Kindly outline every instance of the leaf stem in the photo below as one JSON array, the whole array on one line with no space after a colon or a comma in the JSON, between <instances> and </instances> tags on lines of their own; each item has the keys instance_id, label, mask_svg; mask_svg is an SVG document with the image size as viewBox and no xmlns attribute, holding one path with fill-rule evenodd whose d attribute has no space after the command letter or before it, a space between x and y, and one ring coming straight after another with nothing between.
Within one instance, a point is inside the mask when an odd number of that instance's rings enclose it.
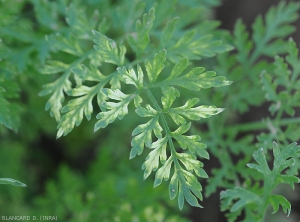
<instances>
[{"instance_id":1,"label":"leaf stem","mask_svg":"<svg viewBox=\"0 0 300 222\"><path fill-rule=\"evenodd\" d=\"M153 104L155 108L158 111L159 115L160 119L161 117L163 127L166 133L167 138L168 136L168 141L170 146L171 154L173 158L175 167L177 169L181 168L180 167L176 153L176 152L172 139L171 135L170 137L171 132L169 128L168 124L160 107L153 95L149 89L146 89L146 92L150 100Z\"/></svg>"}]
</instances>

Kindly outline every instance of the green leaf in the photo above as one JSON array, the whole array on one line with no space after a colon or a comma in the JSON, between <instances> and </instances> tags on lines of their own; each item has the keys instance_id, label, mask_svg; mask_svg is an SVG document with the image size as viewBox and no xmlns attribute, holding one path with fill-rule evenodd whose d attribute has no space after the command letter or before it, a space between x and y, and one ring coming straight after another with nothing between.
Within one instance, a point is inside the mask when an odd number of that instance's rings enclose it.
<instances>
[{"instance_id":1,"label":"green leaf","mask_svg":"<svg viewBox=\"0 0 300 222\"><path fill-rule=\"evenodd\" d=\"M15 186L26 187L27 187L27 185L17 180L9 178L0 178L0 184L7 184Z\"/></svg>"},{"instance_id":2,"label":"green leaf","mask_svg":"<svg viewBox=\"0 0 300 222\"><path fill-rule=\"evenodd\" d=\"M97 116L97 119L99 119L95 125L94 130L95 131L99 130L100 128L104 128L109 124L115 121L117 119L115 118L121 119L126 115L128 114L128 106L132 99L136 96L135 94L131 94L127 95L123 93L118 89L115 90L107 89L104 92L108 98L119 101L121 101L117 103L113 102L104 102L103 105L109 111L104 111L100 112Z\"/></svg>"},{"instance_id":3,"label":"green leaf","mask_svg":"<svg viewBox=\"0 0 300 222\"><path fill-rule=\"evenodd\" d=\"M160 185L162 183L163 179L166 181L169 179L170 174L170 170L173 162L173 158L170 156L166 162L164 163L162 167L158 169L155 175L154 187L156 187ZM171 192L174 193L175 197L177 194L176 192L175 194L175 190ZM175 199L174 198L170 198L173 199ZM169 196L171 197L171 195Z\"/></svg>"},{"instance_id":4,"label":"green leaf","mask_svg":"<svg viewBox=\"0 0 300 222\"><path fill-rule=\"evenodd\" d=\"M77 37L83 39L89 38L90 32L92 30L96 28L98 21L97 17L99 17L99 13L98 10L94 10L93 12L89 14L89 18L88 19L87 14L84 10L84 8L76 6L76 4L72 3L68 6L68 9L66 13L66 20L67 24L71 27L72 33Z\"/></svg>"},{"instance_id":5,"label":"green leaf","mask_svg":"<svg viewBox=\"0 0 300 222\"><path fill-rule=\"evenodd\" d=\"M163 48L167 47L170 43L170 41L172 37L177 23L179 19L178 17L177 17L173 19L168 22L162 33L161 39L160 43Z\"/></svg>"},{"instance_id":6,"label":"green leaf","mask_svg":"<svg viewBox=\"0 0 300 222\"><path fill-rule=\"evenodd\" d=\"M204 72L205 69L201 67L194 68L186 74L182 75L181 75L187 66L188 62L188 58L183 58L181 61L176 64L173 68L170 76L165 80L161 82L156 84L156 86L161 86L159 87L172 85L175 86L180 86L191 90L195 90L197 91L201 89L199 88L207 88L224 86L229 85L233 82L226 80L226 78L222 76L216 76L216 72L210 71Z\"/></svg>"},{"instance_id":7,"label":"green leaf","mask_svg":"<svg viewBox=\"0 0 300 222\"><path fill-rule=\"evenodd\" d=\"M18 131L20 124L20 117L22 110L21 106L17 103L12 100L14 100L19 97L19 93L20 89L18 85L15 80L5 76L3 79L0 72L0 124L2 124L9 129L10 129L16 132Z\"/></svg>"},{"instance_id":8,"label":"green leaf","mask_svg":"<svg viewBox=\"0 0 300 222\"><path fill-rule=\"evenodd\" d=\"M178 153L177 156L180 161L185 167L189 172L194 171L199 177L202 176L207 177L207 175L204 170L200 171L199 169L203 168L203 163L197 160L196 157L196 156L190 154L184 153Z\"/></svg>"},{"instance_id":9,"label":"green leaf","mask_svg":"<svg viewBox=\"0 0 300 222\"><path fill-rule=\"evenodd\" d=\"M270 195L268 199L268 202L272 205L274 212L273 210L272 214L276 213L279 209L280 204L281 205L284 212L288 216L290 215L291 209L291 205L288 200L284 197L280 195Z\"/></svg>"},{"instance_id":10,"label":"green leaf","mask_svg":"<svg viewBox=\"0 0 300 222\"><path fill-rule=\"evenodd\" d=\"M252 61L256 60L260 54L271 56L281 53L285 48L285 42L281 42L281 45L276 44L272 44L271 40L275 38L284 38L288 36L295 31L295 28L290 25L291 22L296 21L299 16L297 12L300 8L300 4L295 2L286 3L282 1L275 7L271 7L267 13L265 17L265 25L261 16L258 16L253 25L253 39L257 47L253 56ZM270 55L270 51L274 53Z\"/></svg>"},{"instance_id":11,"label":"green leaf","mask_svg":"<svg viewBox=\"0 0 300 222\"><path fill-rule=\"evenodd\" d=\"M293 158L297 158L300 157L300 146L298 146L296 142L292 143L288 146L282 149L281 150L276 142L273 142L273 148L274 158L275 156L273 170L274 171L279 174L280 173L285 169L288 167L292 166L294 163Z\"/></svg>"},{"instance_id":12,"label":"green leaf","mask_svg":"<svg viewBox=\"0 0 300 222\"><path fill-rule=\"evenodd\" d=\"M165 138L159 138L157 141L153 142L149 148L153 149L148 155L145 162L143 164L142 168L144 171L144 179L146 179L151 173L153 171L157 170L159 166L159 159L162 164L163 164L166 162L167 156L166 151L166 147L168 142L167 137L163 137Z\"/></svg>"},{"instance_id":13,"label":"green leaf","mask_svg":"<svg viewBox=\"0 0 300 222\"><path fill-rule=\"evenodd\" d=\"M91 119L91 115L93 112L93 108L92 101L95 95L97 95L98 101L99 106L106 101L106 95L100 90L103 86L101 83L93 87L80 86L67 92L71 96L77 96L77 98L69 101L67 105L62 108L61 112L67 114L64 114L59 123L58 126L57 138L61 137L62 135L66 135L73 129L75 125L77 126L81 124L83 117L84 113L88 121Z\"/></svg>"},{"instance_id":14,"label":"green leaf","mask_svg":"<svg viewBox=\"0 0 300 222\"><path fill-rule=\"evenodd\" d=\"M119 67L118 66L117 70L120 74L124 80L124 81L126 84L130 84L134 85L137 89L142 89L143 87L143 79L144 75L142 70L139 64L137 67L137 71L138 75L136 75L136 73L132 67L129 67L128 70L124 67L123 68Z\"/></svg>"},{"instance_id":15,"label":"green leaf","mask_svg":"<svg viewBox=\"0 0 300 222\"><path fill-rule=\"evenodd\" d=\"M262 148L261 148L253 154L254 159L259 163L257 164L247 164L248 167L256 170L265 176L267 176L271 173L271 169L270 171L266 158L266 157L264 153L264 149Z\"/></svg>"},{"instance_id":16,"label":"green leaf","mask_svg":"<svg viewBox=\"0 0 300 222\"><path fill-rule=\"evenodd\" d=\"M80 66L72 68L71 71L77 76L81 79L83 80L94 81L98 81L98 82L106 80L107 77L102 74L97 67L92 64L90 64L90 69L83 64L80 65Z\"/></svg>"},{"instance_id":17,"label":"green leaf","mask_svg":"<svg viewBox=\"0 0 300 222\"><path fill-rule=\"evenodd\" d=\"M155 114L152 119L145 124L142 124L138 126L133 130L132 135L134 136L131 142L132 149L131 150L130 155L130 159L134 158L136 155L140 155L143 151L145 146L150 148L152 145L152 132L154 132L154 133L157 138L161 138L162 134L161 133L162 129L158 121L159 118L157 114ZM149 166L149 162L147 165ZM146 176L148 173L147 171Z\"/></svg>"},{"instance_id":18,"label":"green leaf","mask_svg":"<svg viewBox=\"0 0 300 222\"><path fill-rule=\"evenodd\" d=\"M253 203L259 206L262 201L262 200L259 196L252 192L240 187L236 187L234 190L230 189L225 190L227 191L222 191L220 194L220 198L222 199L226 199L227 201L227 205L230 205L231 201L235 199L240 199L232 206L230 211L233 212L245 207L247 205Z\"/></svg>"},{"instance_id":19,"label":"green leaf","mask_svg":"<svg viewBox=\"0 0 300 222\"><path fill-rule=\"evenodd\" d=\"M202 201L202 197L201 192L202 188L196 177L188 171L181 169L182 170L175 171L175 172L172 177L170 182L169 189L170 199L174 199L178 192L178 205L180 210L182 210L184 205L184 200L186 200L191 206L198 207L203 207L198 203L197 198L201 199Z\"/></svg>"},{"instance_id":20,"label":"green leaf","mask_svg":"<svg viewBox=\"0 0 300 222\"><path fill-rule=\"evenodd\" d=\"M177 97L181 96L180 95L179 91L176 88L172 87L161 87L164 97L161 98L162 104L164 109L167 113L171 110L168 109L171 108L172 105L176 98Z\"/></svg>"},{"instance_id":21,"label":"green leaf","mask_svg":"<svg viewBox=\"0 0 300 222\"><path fill-rule=\"evenodd\" d=\"M152 64L151 63L150 61L146 59L145 62L145 66L150 83L154 83L156 80L158 76L164 68L164 63L166 60L166 54L167 54L166 50L163 50L158 53L155 54L154 57Z\"/></svg>"},{"instance_id":22,"label":"green leaf","mask_svg":"<svg viewBox=\"0 0 300 222\"><path fill-rule=\"evenodd\" d=\"M54 116L57 122L61 120L61 115L60 111L62 107L62 103L64 102L65 97L64 93L65 93L70 90L71 90L71 82L69 79L70 75L70 71L66 71L62 76L52 83L47 84L42 86L44 89L37 95L42 96L44 96L52 93L51 97L49 99L46 104L45 109L46 111L50 110L50 114L52 117Z\"/></svg>"},{"instance_id":23,"label":"green leaf","mask_svg":"<svg viewBox=\"0 0 300 222\"><path fill-rule=\"evenodd\" d=\"M199 155L199 157L203 157L204 158L209 159L209 155L207 151L205 150L206 146L205 144L197 142L201 140L200 136L192 135L194 136L186 136L181 134L188 132L187 131L190 129L191 123L187 123L189 124L184 124L180 126L177 130L171 133L171 135L179 144L182 149L184 149L188 148L190 152L194 154L195 153Z\"/></svg>"},{"instance_id":24,"label":"green leaf","mask_svg":"<svg viewBox=\"0 0 300 222\"><path fill-rule=\"evenodd\" d=\"M234 45L238 51L237 58L237 59L240 63L245 64L248 62L248 57L253 47L253 45L252 41L249 40L249 34L246 29L246 27L243 23L241 19L238 19L236 23L235 22L234 32L234 36L233 41L234 39Z\"/></svg>"},{"instance_id":25,"label":"green leaf","mask_svg":"<svg viewBox=\"0 0 300 222\"><path fill-rule=\"evenodd\" d=\"M293 190L294 188L294 183L299 183L300 181L300 179L298 177L291 175L277 175L276 180L276 184L282 183L286 183L290 185L292 188Z\"/></svg>"},{"instance_id":26,"label":"green leaf","mask_svg":"<svg viewBox=\"0 0 300 222\"><path fill-rule=\"evenodd\" d=\"M128 42L134 51L138 54L139 54L146 48L150 41L149 34L150 31L153 25L153 21L155 20L155 9L153 8L151 8L147 14L146 12L143 16L143 21L137 20L135 26L136 32L134 36L130 35L128 39Z\"/></svg>"},{"instance_id":27,"label":"green leaf","mask_svg":"<svg viewBox=\"0 0 300 222\"><path fill-rule=\"evenodd\" d=\"M216 106L200 106L192 108L197 102L198 104L199 99L195 98L187 101L183 106L176 108L170 108L169 113L168 113L172 118L177 125L180 124L185 123L185 119L184 121L182 117L183 116L188 119L193 120L199 120L202 118L208 118L219 113L223 111L225 109L219 108L214 107Z\"/></svg>"},{"instance_id":28,"label":"green leaf","mask_svg":"<svg viewBox=\"0 0 300 222\"><path fill-rule=\"evenodd\" d=\"M70 66L60 61L48 60L46 65L39 71L43 74L57 74L57 73L66 71L69 67Z\"/></svg>"},{"instance_id":29,"label":"green leaf","mask_svg":"<svg viewBox=\"0 0 300 222\"><path fill-rule=\"evenodd\" d=\"M118 46L115 41L106 37L106 36L94 30L93 31L94 37L95 35L94 41L97 45L93 46L98 52L101 58L104 62L115 64L115 65L120 66L124 65L125 54L126 52L126 48L122 43Z\"/></svg>"},{"instance_id":30,"label":"green leaf","mask_svg":"<svg viewBox=\"0 0 300 222\"><path fill-rule=\"evenodd\" d=\"M1 91L0 93L0 124L2 124L9 129L13 130L16 132L17 132L20 124L20 116L21 108L19 105L11 103L1 96Z\"/></svg>"},{"instance_id":31,"label":"green leaf","mask_svg":"<svg viewBox=\"0 0 300 222\"><path fill-rule=\"evenodd\" d=\"M82 54L82 50L80 45L76 38L72 35L70 33L67 37L61 36L63 35L56 33L58 34L54 35L46 36L46 39L51 46L57 49L72 55L78 56Z\"/></svg>"},{"instance_id":32,"label":"green leaf","mask_svg":"<svg viewBox=\"0 0 300 222\"><path fill-rule=\"evenodd\" d=\"M204 57L212 57L217 54L232 50L233 48L231 45L223 44L221 40L217 40L213 39L213 35L207 35L200 37L195 37L197 32L196 30L192 30L187 32L174 44L168 49L170 56L168 59L173 63L175 63L183 57L187 57L191 60L198 60Z\"/></svg>"},{"instance_id":33,"label":"green leaf","mask_svg":"<svg viewBox=\"0 0 300 222\"><path fill-rule=\"evenodd\" d=\"M288 183L294 189L294 183L299 183L300 181L298 177L291 175L281 175L281 172L288 167L292 166L294 163L294 158L298 158L300 155L300 147L295 142L286 147L282 149L280 149L277 143L273 141L273 147L274 161L272 170L269 168L263 148L261 148L252 155L258 164L247 164L247 166L260 172L264 177L264 181L263 192L263 196L259 199L264 200L268 200L263 202L259 200L257 195L245 189L241 188L237 188L234 190L228 190L221 193L221 198L226 198L229 200L226 205L230 205L231 201L236 198L240 198L241 199L232 206L231 211L235 211L243 207L250 202L256 203L258 209L265 210L268 204L273 205L274 213L278 211L280 205L282 205L284 212L289 214L291 209L290 204L284 197L277 195L271 195L272 190L280 183ZM260 211L259 214L263 215L264 211ZM253 198L253 197L255 197L255 202Z\"/></svg>"},{"instance_id":34,"label":"green leaf","mask_svg":"<svg viewBox=\"0 0 300 222\"><path fill-rule=\"evenodd\" d=\"M295 107L298 107L300 104L299 99L298 84L296 80L299 76L300 70L297 46L293 40L289 40L287 46L288 54L285 58L277 56L275 57L275 61L274 63L275 67L272 74L268 73L264 73L261 77L262 86L265 92L265 96L268 101L273 101L269 109L272 114L281 110L284 111L292 117L295 113ZM288 68L291 67L291 70Z\"/></svg>"}]
</instances>

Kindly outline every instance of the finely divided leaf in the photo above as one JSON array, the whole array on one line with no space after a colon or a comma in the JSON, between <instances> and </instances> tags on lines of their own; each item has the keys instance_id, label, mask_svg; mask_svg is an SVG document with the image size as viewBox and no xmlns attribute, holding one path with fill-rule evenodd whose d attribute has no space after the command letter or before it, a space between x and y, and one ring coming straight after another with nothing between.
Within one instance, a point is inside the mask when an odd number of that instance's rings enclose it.
<instances>
[{"instance_id":1,"label":"finely divided leaf","mask_svg":"<svg viewBox=\"0 0 300 222\"><path fill-rule=\"evenodd\" d=\"M176 98L177 97L181 96L180 95L179 91L176 88L172 87L161 87L163 95L164 95L161 99L164 110L168 113L169 111L169 109L172 105Z\"/></svg>"},{"instance_id":2,"label":"finely divided leaf","mask_svg":"<svg viewBox=\"0 0 300 222\"><path fill-rule=\"evenodd\" d=\"M262 201L261 197L252 192L240 187L236 187L234 190L230 189L225 190L227 191L222 191L220 194L221 199L227 199L227 205L231 205L232 201L235 199L240 199L232 206L230 211L233 212L245 207L247 205L253 203L257 205L258 206Z\"/></svg>"},{"instance_id":3,"label":"finely divided leaf","mask_svg":"<svg viewBox=\"0 0 300 222\"><path fill-rule=\"evenodd\" d=\"M135 28L137 30L133 38L133 36L129 36L128 41L133 50L138 54L139 54L146 48L150 41L149 34L153 24L153 22L155 19L155 9L153 8L151 8L148 13L149 14L145 13L143 16L143 21L137 20Z\"/></svg>"},{"instance_id":4,"label":"finely divided leaf","mask_svg":"<svg viewBox=\"0 0 300 222\"><path fill-rule=\"evenodd\" d=\"M173 35L173 33L175 29L177 23L179 19L177 16L176 18L175 18L168 22L162 33L161 39L160 43L162 47L165 47L169 45L170 43L170 41Z\"/></svg>"},{"instance_id":5,"label":"finely divided leaf","mask_svg":"<svg viewBox=\"0 0 300 222\"><path fill-rule=\"evenodd\" d=\"M128 106L132 99L136 96L135 94L131 94L127 95L123 93L118 89L115 90L107 89L104 92L109 98L115 100L119 101L118 103L112 102L104 102L103 105L109 111L103 111L98 114L97 117L100 120L95 124L94 131L96 131L101 128L104 128L109 124L115 121L117 119L115 118L122 119L127 113L128 115Z\"/></svg>"},{"instance_id":6,"label":"finely divided leaf","mask_svg":"<svg viewBox=\"0 0 300 222\"><path fill-rule=\"evenodd\" d=\"M221 53L232 50L233 48L232 46L225 44L223 44L221 40L217 40L213 39L213 35L206 35L202 37L195 38L197 32L196 30L192 30L187 32L174 44L168 50L170 55L168 59L173 63L175 63L185 56L192 60L198 60L202 58L203 57L212 57L219 53Z\"/></svg>"},{"instance_id":7,"label":"finely divided leaf","mask_svg":"<svg viewBox=\"0 0 300 222\"><path fill-rule=\"evenodd\" d=\"M282 209L287 216L289 216L291 211L291 205L288 200L284 197L280 195L270 195L268 199L268 202L272 205L274 212L273 210L272 214L276 213L279 209L280 204L282 207Z\"/></svg>"},{"instance_id":8,"label":"finely divided leaf","mask_svg":"<svg viewBox=\"0 0 300 222\"><path fill-rule=\"evenodd\" d=\"M142 168L144 171L144 179L146 179L151 173L153 171L157 170L159 166L159 159L162 164L163 164L166 162L167 156L166 151L167 141L168 143L167 137L163 137L165 138L159 138L157 141L153 142L149 148L153 149L148 155L142 167Z\"/></svg>"},{"instance_id":9,"label":"finely divided leaf","mask_svg":"<svg viewBox=\"0 0 300 222\"><path fill-rule=\"evenodd\" d=\"M291 206L287 199L280 195L275 195L271 194L274 188L280 183L286 183L290 184L293 189L294 187L294 183L299 183L300 181L298 177L291 175L284 175L280 173L288 167L292 166L294 163L294 158L300 157L300 147L295 142L286 147L282 149L280 149L277 143L273 141L273 146L274 162L272 171L269 167L262 147L252 155L258 164L247 164L247 166L254 169L263 174L264 178L264 185L261 191L257 191L256 193L260 193L261 197L254 193L250 191L243 188L238 187L233 190L227 190L221 192L221 199L227 199L227 205L230 206L233 199L239 198L240 200L235 203L231 208L231 211L235 211L241 208L244 208L247 204L251 203L255 203L261 217L264 213L264 211L269 204L273 205L274 213L278 211L280 204L282 207L284 212L289 215L291 210Z\"/></svg>"},{"instance_id":10,"label":"finely divided leaf","mask_svg":"<svg viewBox=\"0 0 300 222\"><path fill-rule=\"evenodd\" d=\"M166 54L167 54L166 50L163 50L158 53L155 54L153 60L152 65L150 61L146 59L145 62L145 66L150 83L154 83L156 80L158 76L164 68L164 64L166 60Z\"/></svg>"},{"instance_id":11,"label":"finely divided leaf","mask_svg":"<svg viewBox=\"0 0 300 222\"><path fill-rule=\"evenodd\" d=\"M51 97L50 98L47 102L45 107L45 111L50 110L50 115L55 117L56 121L60 121L61 117L60 111L62 107L62 103L64 102L65 97L64 93L65 93L70 90L71 90L71 82L69 79L70 75L70 71L66 71L62 76L52 83L47 84L42 86L44 89L37 95L42 96L44 96L52 93Z\"/></svg>"},{"instance_id":12,"label":"finely divided leaf","mask_svg":"<svg viewBox=\"0 0 300 222\"><path fill-rule=\"evenodd\" d=\"M117 70L124 80L124 81L126 84L130 84L134 85L137 89L142 89L143 87L143 79L144 75L142 70L139 64L137 67L137 71L138 75L136 75L136 73L132 67L130 67L127 69L124 67L118 67Z\"/></svg>"},{"instance_id":13,"label":"finely divided leaf","mask_svg":"<svg viewBox=\"0 0 300 222\"><path fill-rule=\"evenodd\" d=\"M126 50L125 46L122 43L118 46L115 41L106 37L106 36L94 30L93 29L93 33L95 37L94 41L97 45L93 47L99 52L100 56L103 60L105 62L114 64L118 66L122 66L124 63L125 56Z\"/></svg>"},{"instance_id":14,"label":"finely divided leaf","mask_svg":"<svg viewBox=\"0 0 300 222\"><path fill-rule=\"evenodd\" d=\"M78 96L77 98L70 101L67 105L62 108L61 113L65 113L61 119L58 126L57 138L61 137L62 135L66 135L73 129L75 125L78 126L81 122L83 118L83 113L89 121L91 118L91 114L93 113L93 109L92 100L97 94L99 106L106 100L106 95L100 90L103 86L101 83L93 87L80 86L69 91L67 95L74 96Z\"/></svg>"},{"instance_id":15,"label":"finely divided leaf","mask_svg":"<svg viewBox=\"0 0 300 222\"><path fill-rule=\"evenodd\" d=\"M264 153L264 149L262 148L261 148L253 154L254 159L256 160L258 164L247 164L248 167L254 169L255 169L259 172L263 174L264 176L268 176L270 174L271 170L270 170L267 162L266 157Z\"/></svg>"},{"instance_id":16,"label":"finely divided leaf","mask_svg":"<svg viewBox=\"0 0 300 222\"><path fill-rule=\"evenodd\" d=\"M206 146L205 144L197 142L201 140L200 136L192 135L193 136L188 136L182 135L185 133L190 129L191 125L191 123L187 123L189 124L184 124L180 126L177 130L171 133L171 135L178 143L182 149L184 149L188 148L189 151L193 154L195 153L199 155L199 157L209 159L209 155L207 151L205 150Z\"/></svg>"},{"instance_id":17,"label":"finely divided leaf","mask_svg":"<svg viewBox=\"0 0 300 222\"><path fill-rule=\"evenodd\" d=\"M143 151L144 150L144 146L149 147L151 147L152 143L152 132L154 132L154 133L157 138L161 138L162 137L161 133L162 129L158 121L158 115L154 115L152 119L145 124L142 124L138 126L133 130L132 135L134 136L131 142L132 149L131 150L130 155L130 159L134 158L136 155L140 155Z\"/></svg>"},{"instance_id":18,"label":"finely divided leaf","mask_svg":"<svg viewBox=\"0 0 300 222\"><path fill-rule=\"evenodd\" d=\"M201 200L202 200L202 196L201 192L202 188L196 177L194 175L187 171L182 169L177 169L174 173L172 177L170 182L169 189L170 199L174 199L178 192L178 205L180 210L182 210L184 205L184 199L192 206L198 207L202 207L198 202L197 198Z\"/></svg>"},{"instance_id":19,"label":"finely divided leaf","mask_svg":"<svg viewBox=\"0 0 300 222\"><path fill-rule=\"evenodd\" d=\"M214 107L216 106L200 106L192 108L197 102L198 104L199 99L195 98L187 101L183 106L176 108L171 108L168 113L172 118L176 124L180 124L185 123L185 119L184 122L182 116L183 116L188 119L193 120L199 120L202 118L208 118L219 113L223 111L225 109Z\"/></svg>"},{"instance_id":20,"label":"finely divided leaf","mask_svg":"<svg viewBox=\"0 0 300 222\"><path fill-rule=\"evenodd\" d=\"M255 43L256 47L255 52L250 60L253 62L262 54L269 56L273 56L280 53L284 52L285 48L285 41L279 41L282 39L291 35L295 31L295 27L290 25L293 21L296 21L299 16L297 11L299 10L300 6L299 2L293 2L287 3L283 1L275 7L270 8L265 17L265 23L262 17L258 16L253 25L253 39ZM275 39L277 41L271 41Z\"/></svg>"},{"instance_id":21,"label":"finely divided leaf","mask_svg":"<svg viewBox=\"0 0 300 222\"><path fill-rule=\"evenodd\" d=\"M155 176L154 187L156 187L160 185L162 183L163 179L166 181L169 179L170 174L170 170L173 162L173 158L170 156L166 162L164 163L162 167L158 169ZM172 193L175 193L175 191L172 191ZM173 199L172 197L171 199ZM176 194L175 195L176 197ZM171 195L170 196L171 198Z\"/></svg>"},{"instance_id":22,"label":"finely divided leaf","mask_svg":"<svg viewBox=\"0 0 300 222\"><path fill-rule=\"evenodd\" d=\"M57 49L73 55L78 56L82 55L82 50L78 40L71 34L70 33L68 37L65 37L60 34L58 34L54 35L46 36L46 40L48 41L51 46Z\"/></svg>"},{"instance_id":23,"label":"finely divided leaf","mask_svg":"<svg viewBox=\"0 0 300 222\"><path fill-rule=\"evenodd\" d=\"M199 88L207 88L224 86L229 85L233 82L226 80L226 78L222 76L216 76L216 72L210 71L204 72L205 69L201 67L194 68L190 71L187 73L181 76L182 72L186 69L188 62L188 58L184 58L176 64L173 68L170 76L165 80L156 84L156 86L161 86L159 87L166 86L180 86L191 90L195 90L197 91L201 89Z\"/></svg>"}]
</instances>

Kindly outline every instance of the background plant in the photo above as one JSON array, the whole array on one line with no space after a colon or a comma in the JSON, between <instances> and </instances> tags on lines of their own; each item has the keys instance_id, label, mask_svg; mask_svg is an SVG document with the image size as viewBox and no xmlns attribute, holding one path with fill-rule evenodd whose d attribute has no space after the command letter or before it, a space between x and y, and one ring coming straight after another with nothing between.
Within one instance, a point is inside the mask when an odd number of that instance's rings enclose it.
<instances>
[{"instance_id":1,"label":"background plant","mask_svg":"<svg viewBox=\"0 0 300 222\"><path fill-rule=\"evenodd\" d=\"M268 220L268 205L276 212L281 204L285 213L290 214L290 205L278 184L285 182L293 186L298 181L299 149L293 142L298 140L296 109L298 105L298 52L296 44L289 37L295 30L292 22L296 21L299 4L283 2L269 10L266 15L257 17L252 27L251 37L241 19L237 21L232 35L218 28L220 23L210 19L212 8L221 3L217 1L122 1L114 3L107 1L43 1L1 2L1 45L0 54L3 61L0 65L2 86L0 120L6 127L15 130L20 129L16 136L5 129L1 129L2 163L11 169L11 177L19 179L29 185L26 191L9 190L2 199L3 203L11 202L15 206L4 205L1 211L8 215L22 212L26 214L56 214L64 221L105 219L118 221L123 217L127 220L176 221L182 220L188 209L178 214L174 201L168 200L168 189L171 199L178 197L179 209L183 208L184 199L193 206L200 206L202 183L206 198L220 189L227 189L221 193L222 210L231 209L227 216L229 221L255 221ZM266 101L270 101L270 116L261 121L244 124L239 118L255 106L262 106ZM55 127L46 113L39 108L44 104L58 123L57 138L69 134L54 142L49 139L54 137ZM12 160L25 162L30 175L20 172L16 166L5 162ZM205 166L210 163L209 155L221 164L210 172ZM142 165L145 178L152 177L157 188L152 189L151 178L140 184ZM33 194L37 196L28 206L22 203ZM51 177L44 190L36 185ZM44 140L48 141L48 147L36 148ZM162 179L169 179L169 187L162 183ZM24 150L31 150L35 155L24 154ZM136 193L143 193L143 200L139 199ZM91 129L92 121L95 126L95 135ZM131 158L142 155L128 162L128 154ZM267 162L272 162L275 167L269 167ZM257 163L253 165L252 154ZM156 170L155 177L150 173Z\"/></svg>"}]
</instances>

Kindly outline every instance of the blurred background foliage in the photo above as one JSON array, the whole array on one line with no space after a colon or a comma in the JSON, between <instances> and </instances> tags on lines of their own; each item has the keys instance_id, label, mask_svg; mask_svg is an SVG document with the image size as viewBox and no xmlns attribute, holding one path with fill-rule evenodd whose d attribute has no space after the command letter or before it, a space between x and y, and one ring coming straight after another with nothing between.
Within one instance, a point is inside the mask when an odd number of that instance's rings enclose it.
<instances>
[{"instance_id":1,"label":"blurred background foliage","mask_svg":"<svg viewBox=\"0 0 300 222\"><path fill-rule=\"evenodd\" d=\"M55 1L37 0L0 0L0 81L0 85L6 90L5 97L0 97L0 107L9 106L8 121L0 125L0 177L11 177L27 184L27 188L14 187L5 185L0 186L0 215L57 215L60 221L195 221L225 221L223 213L219 209L219 194L213 190L206 192L209 197L204 199L204 209L185 207L183 211L178 211L177 202L169 200L166 183L154 189L152 179L143 181L141 166L146 155L129 161L131 131L140 121L133 116L129 116L120 122L116 122L106 129L93 134L93 123L85 121L67 136L55 141L57 124L44 108L48 98L37 96L42 89L42 85L55 80L57 76L41 75L40 71L45 65L48 58L72 62L76 56L68 54L50 46L47 41L55 41L53 34L58 33L62 36L67 36L71 31L79 36L85 51L92 50L93 44L87 40L86 33L93 29L106 33L112 40L128 33L138 18L154 4L152 0L145 1L129 0L122 1L94 0L81 1L59 0ZM214 30L219 26L223 29L232 30L237 18L241 17L249 28L257 14L265 13L271 4L275 5L278 1L257 1L178 0L176 7L169 7L171 3L165 0L165 7L156 9L156 21L172 19L174 10L182 15L183 19L189 19L189 16L196 16L200 22L210 18L220 21L197 27L205 33L211 30L213 34L226 40L228 32L220 29ZM259 110L254 107L249 107L234 121L245 122L260 120L268 110L264 107ZM217 168L221 165L214 156L210 161L205 161L205 169L209 173L211 168ZM253 140L253 136L246 136L240 141L236 151L243 145L248 146ZM213 67L214 61L207 59L201 62L205 68ZM292 202L293 209L299 208L299 198ZM183 13L192 7L195 15ZM205 141L209 147L214 147L214 142ZM231 133L228 140L235 140L235 134ZM299 32L293 35L296 42L299 38ZM245 164L252 159L250 151L250 158L239 164ZM81 27L77 25L76 19L80 20ZM114 67L106 67L108 73ZM162 28L154 25L154 30ZM221 98L211 98L217 102ZM219 119L214 120L217 127ZM225 58L219 57L220 63Z\"/></svg>"}]
</instances>

